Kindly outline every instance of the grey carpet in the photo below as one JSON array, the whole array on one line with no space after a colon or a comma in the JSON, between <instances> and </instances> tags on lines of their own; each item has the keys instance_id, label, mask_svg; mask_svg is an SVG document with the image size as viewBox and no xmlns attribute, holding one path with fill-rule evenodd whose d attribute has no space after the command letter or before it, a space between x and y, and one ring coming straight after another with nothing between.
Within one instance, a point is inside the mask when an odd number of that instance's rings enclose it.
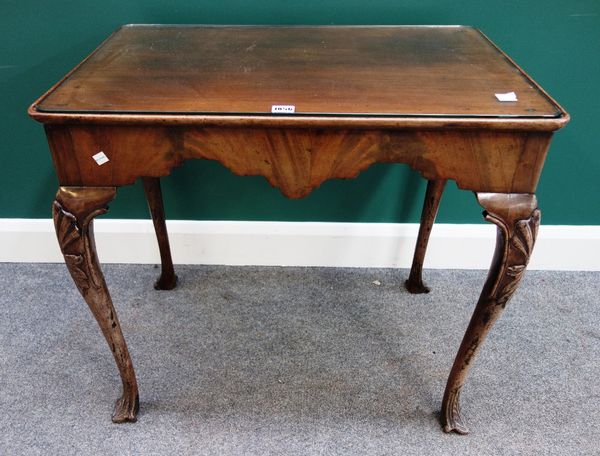
<instances>
[{"instance_id":1,"label":"grey carpet","mask_svg":"<svg viewBox=\"0 0 600 456\"><path fill-rule=\"evenodd\" d=\"M486 274L482 271L426 271L427 280L434 290L428 295L409 295L401 286L407 270L179 266L180 287L170 292L152 290L157 269L146 265L106 265L104 269L132 355L140 386L141 408L137 424L113 425L109 419L120 385L112 357L96 325L62 265L1 264L0 273L0 455L144 455L163 454L192 455L413 455L600 455L600 360L599 273L549 272L530 271L479 355L463 393L463 408L472 432L469 436L445 435L438 424L438 412L447 374Z\"/></svg>"}]
</instances>

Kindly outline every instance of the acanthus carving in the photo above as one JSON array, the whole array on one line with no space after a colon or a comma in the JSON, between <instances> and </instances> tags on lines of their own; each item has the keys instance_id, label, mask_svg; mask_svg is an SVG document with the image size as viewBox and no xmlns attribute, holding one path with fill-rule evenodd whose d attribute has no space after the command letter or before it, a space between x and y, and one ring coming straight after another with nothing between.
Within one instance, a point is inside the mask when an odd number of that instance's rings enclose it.
<instances>
[{"instance_id":1,"label":"acanthus carving","mask_svg":"<svg viewBox=\"0 0 600 456\"><path fill-rule=\"evenodd\" d=\"M123 391L121 397L116 401L113 422L135 421L139 403L137 384L131 360L118 320L116 313L102 274L95 250L92 222L95 216L108 212L107 204L116 196L116 189L112 187L60 187L53 205L53 215L58 241L67 266L78 288L95 318L113 354L123 382Z\"/></svg>"},{"instance_id":2,"label":"acanthus carving","mask_svg":"<svg viewBox=\"0 0 600 456\"><path fill-rule=\"evenodd\" d=\"M533 249L540 221L540 214L535 196L530 194L477 193L477 199L484 208L484 218L498 226L496 249L489 274L460 347L449 376L442 404L442 423L446 432L454 431L461 434L469 433L460 413L460 392L473 361L491 328L512 296L523 276Z\"/></svg>"},{"instance_id":3,"label":"acanthus carving","mask_svg":"<svg viewBox=\"0 0 600 456\"><path fill-rule=\"evenodd\" d=\"M85 296L91 287L98 289L102 287L102 282L96 275L94 269L90 263L93 259L93 251L90 245L90 241L89 237L85 235L90 228L90 224L94 217L107 212L107 207L97 209L89 213L82 221L80 226L76 217L70 212L64 209L58 200L53 202L54 209L53 214L56 231L60 248L65 260L67 266L72 275L75 282L81 293Z\"/></svg>"},{"instance_id":4,"label":"acanthus carving","mask_svg":"<svg viewBox=\"0 0 600 456\"><path fill-rule=\"evenodd\" d=\"M518 220L512 225L506 223L491 214L486 214L486 219L498 225L499 229L503 231L504 242L508 243L505 249L504 259L501 269L501 273L496 284L490 294L490 298L494 300L496 304L504 307L518 286L522 278L528 264L536 240L540 219L540 211L536 207L528 218L524 219Z\"/></svg>"}]
</instances>

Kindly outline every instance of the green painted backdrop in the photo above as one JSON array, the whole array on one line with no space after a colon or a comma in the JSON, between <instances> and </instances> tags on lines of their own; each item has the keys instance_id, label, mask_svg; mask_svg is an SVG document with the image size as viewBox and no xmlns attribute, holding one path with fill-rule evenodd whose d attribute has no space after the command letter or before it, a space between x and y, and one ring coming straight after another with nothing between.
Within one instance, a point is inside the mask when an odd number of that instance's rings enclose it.
<instances>
[{"instance_id":1,"label":"green painted backdrop","mask_svg":"<svg viewBox=\"0 0 600 456\"><path fill-rule=\"evenodd\" d=\"M0 10L0 71L2 162L0 185L0 217L47 218L50 214L50 203L57 186L41 125L26 116L27 106L84 57L115 28L125 23L350 24L464 24L478 26L520 64L572 114L572 122L555 136L538 191L545 224L600 224L600 149L600 0L594 0L374 0L218 0L151 0L56 0L52 1L2 0ZM376 165L352 181L329 181L304 200L288 201L260 177L236 177L216 163L193 160L163 179L167 216L172 219L351 221L368 222L417 222L425 184L420 177L403 165ZM452 183L444 197L438 220L447 223L470 223L480 221L480 209L469 192L458 191ZM111 208L110 216L122 218L146 218L147 214L141 186L122 188Z\"/></svg>"}]
</instances>

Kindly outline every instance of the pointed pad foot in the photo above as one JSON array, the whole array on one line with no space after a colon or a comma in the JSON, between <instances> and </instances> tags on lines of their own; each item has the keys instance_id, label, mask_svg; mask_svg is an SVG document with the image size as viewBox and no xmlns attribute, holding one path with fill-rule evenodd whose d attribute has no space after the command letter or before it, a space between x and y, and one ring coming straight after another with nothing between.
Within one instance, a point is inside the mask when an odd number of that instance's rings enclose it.
<instances>
[{"instance_id":1,"label":"pointed pad foot","mask_svg":"<svg viewBox=\"0 0 600 456\"><path fill-rule=\"evenodd\" d=\"M469 434L469 429L465 426L459 421L456 422L451 424L446 424L443 428L444 432L449 433L454 432L461 435L465 435Z\"/></svg>"},{"instance_id":2,"label":"pointed pad foot","mask_svg":"<svg viewBox=\"0 0 600 456\"><path fill-rule=\"evenodd\" d=\"M113 423L136 422L137 420L137 414L139 410L139 395L136 393L134 398L124 393L116 402L112 418Z\"/></svg>"},{"instance_id":3,"label":"pointed pad foot","mask_svg":"<svg viewBox=\"0 0 600 456\"><path fill-rule=\"evenodd\" d=\"M171 290L175 288L178 282L178 277L174 273L169 275L161 275L154 285L154 290Z\"/></svg>"},{"instance_id":4,"label":"pointed pad foot","mask_svg":"<svg viewBox=\"0 0 600 456\"><path fill-rule=\"evenodd\" d=\"M446 393L446 396L443 401L442 407L441 422L444 432L448 433L453 432L458 434L465 435L469 433L469 430L465 424L463 418L461 417L460 404L460 388Z\"/></svg>"},{"instance_id":5,"label":"pointed pad foot","mask_svg":"<svg viewBox=\"0 0 600 456\"><path fill-rule=\"evenodd\" d=\"M405 287L409 293L414 294L425 294L430 292L430 288L425 285L422 281L415 281L409 279L405 281Z\"/></svg>"}]
</instances>

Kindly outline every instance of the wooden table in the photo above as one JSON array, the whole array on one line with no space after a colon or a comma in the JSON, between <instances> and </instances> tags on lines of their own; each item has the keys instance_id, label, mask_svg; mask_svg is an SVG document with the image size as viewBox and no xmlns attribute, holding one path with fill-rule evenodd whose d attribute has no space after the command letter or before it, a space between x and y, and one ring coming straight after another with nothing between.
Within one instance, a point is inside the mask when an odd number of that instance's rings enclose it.
<instances>
[{"instance_id":1,"label":"wooden table","mask_svg":"<svg viewBox=\"0 0 600 456\"><path fill-rule=\"evenodd\" d=\"M454 179L460 188L473 191L484 212L485 219L497 225L497 244L489 274L452 368L443 398L441 420L445 431L468 432L459 411L459 396L474 356L520 282L534 245L541 215L534 195L553 132L567 123L570 116L524 72L477 29L459 26L287 27L127 25L118 29L93 53L31 106L28 113L44 125L60 185L53 204L53 215L59 243L71 275L95 317L113 353L123 384L123 392L116 404L113 422L135 421L139 405L137 382L130 357L96 254L93 232L93 218L106 212L119 187L143 181L160 248L163 269L155 288L172 289L176 283L167 236L159 179L188 158L217 160L238 175L261 175L290 198L304 197L328 178L352 178L374 163L405 163L422 174L428 184L414 260L406 286L411 293L429 292L421 278L426 246L446 179ZM495 94L515 93L517 101L500 101Z\"/></svg>"}]
</instances>

